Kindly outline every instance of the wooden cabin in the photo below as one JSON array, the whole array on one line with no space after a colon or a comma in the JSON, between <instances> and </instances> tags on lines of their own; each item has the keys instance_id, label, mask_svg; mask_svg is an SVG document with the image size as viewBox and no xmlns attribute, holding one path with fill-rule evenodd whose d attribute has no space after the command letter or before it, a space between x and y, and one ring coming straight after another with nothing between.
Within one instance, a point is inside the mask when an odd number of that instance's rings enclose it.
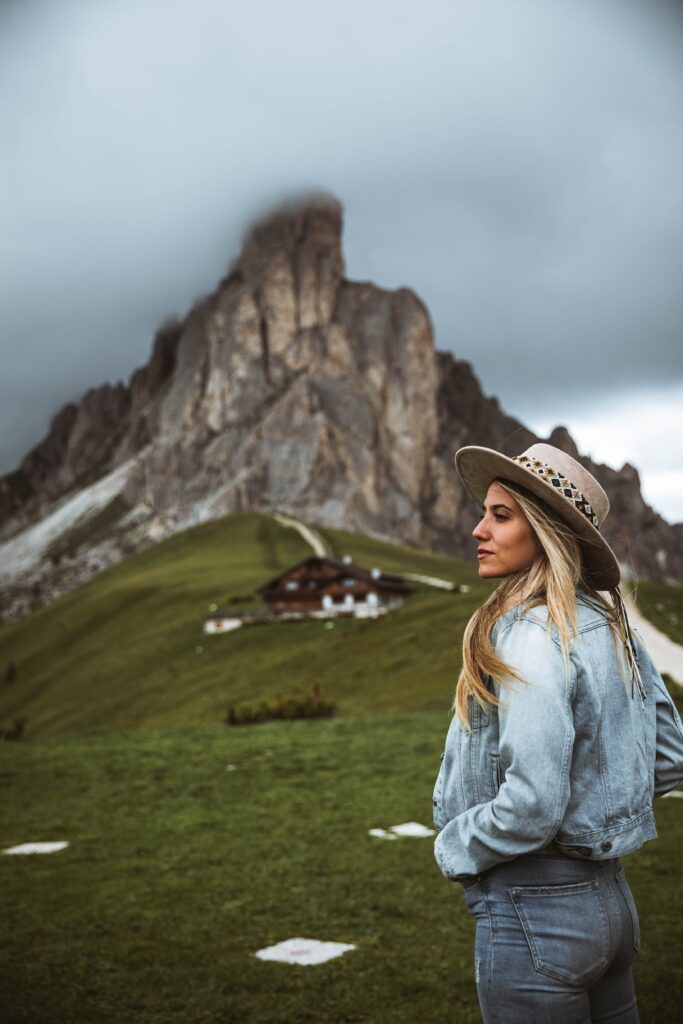
<instances>
[{"instance_id":1,"label":"wooden cabin","mask_svg":"<svg viewBox=\"0 0 683 1024\"><path fill-rule=\"evenodd\" d=\"M274 613L278 615L289 612L364 615L373 615L401 604L413 590L400 576L384 573L377 569L367 569L355 564L347 557L341 560L317 556L312 556L270 580L257 590Z\"/></svg>"},{"instance_id":2,"label":"wooden cabin","mask_svg":"<svg viewBox=\"0 0 683 1024\"><path fill-rule=\"evenodd\" d=\"M262 596L268 606L267 610L258 611L216 610L204 622L204 633L222 633L247 625L283 620L296 620L310 617L327 619L339 616L358 617L376 617L402 604L413 588L397 575L382 573L378 568L368 569L354 564L348 556L341 560L324 557L312 556L263 584L256 592Z\"/></svg>"}]
</instances>

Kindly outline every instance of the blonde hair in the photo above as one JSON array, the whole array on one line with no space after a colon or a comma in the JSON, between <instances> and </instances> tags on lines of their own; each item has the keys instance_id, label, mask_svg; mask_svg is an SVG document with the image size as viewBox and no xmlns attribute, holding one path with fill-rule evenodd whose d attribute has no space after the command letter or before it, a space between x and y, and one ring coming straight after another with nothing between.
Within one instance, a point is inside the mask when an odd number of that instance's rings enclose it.
<instances>
[{"instance_id":1,"label":"blonde hair","mask_svg":"<svg viewBox=\"0 0 683 1024\"><path fill-rule=\"evenodd\" d=\"M488 679L503 686L511 679L525 682L518 672L497 656L491 637L491 631L497 619L511 608L521 604L524 612L540 605L547 605L547 629L557 628L566 673L569 669L570 642L577 626L576 591L580 588L588 600L605 615L611 628L616 654L623 674L619 646L629 644L628 624L618 586L609 591L609 599L593 586L583 564L581 544L572 529L555 512L533 493L513 482L497 480L497 484L515 499L539 542L539 552L530 565L506 577L468 621L463 638L463 665L457 682L453 707L464 727L469 730L469 707L472 699L482 708L501 703L487 684Z\"/></svg>"}]
</instances>

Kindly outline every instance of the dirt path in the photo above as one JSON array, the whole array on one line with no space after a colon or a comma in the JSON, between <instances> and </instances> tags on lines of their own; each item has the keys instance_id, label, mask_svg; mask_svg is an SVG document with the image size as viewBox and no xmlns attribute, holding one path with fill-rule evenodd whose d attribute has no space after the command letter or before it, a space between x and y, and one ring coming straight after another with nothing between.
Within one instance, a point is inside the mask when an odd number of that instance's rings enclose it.
<instances>
[{"instance_id":1,"label":"dirt path","mask_svg":"<svg viewBox=\"0 0 683 1024\"><path fill-rule=\"evenodd\" d=\"M667 673L681 686L683 686L683 646L676 643L658 629L641 614L630 596L625 593L624 598L630 622L640 633L647 650L660 673Z\"/></svg>"},{"instance_id":2,"label":"dirt path","mask_svg":"<svg viewBox=\"0 0 683 1024\"><path fill-rule=\"evenodd\" d=\"M326 557L330 555L326 544L321 535L311 527L291 517L276 513L272 517L283 526L295 529L309 545L313 548L314 554L320 557Z\"/></svg>"}]
</instances>

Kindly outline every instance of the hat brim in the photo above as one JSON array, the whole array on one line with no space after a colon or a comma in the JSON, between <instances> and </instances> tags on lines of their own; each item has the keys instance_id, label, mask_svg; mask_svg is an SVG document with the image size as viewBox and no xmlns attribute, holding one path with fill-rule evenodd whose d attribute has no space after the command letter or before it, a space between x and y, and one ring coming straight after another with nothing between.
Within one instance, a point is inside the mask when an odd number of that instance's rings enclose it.
<instances>
[{"instance_id":1,"label":"hat brim","mask_svg":"<svg viewBox=\"0 0 683 1024\"><path fill-rule=\"evenodd\" d=\"M496 479L509 480L522 486L536 495L547 505L558 512L563 520L571 526L581 544L584 557L584 567L592 585L599 590L610 590L619 584L621 575L618 561L614 553L600 533L580 511L544 481L510 458L494 450L477 446L467 446L458 450L455 455L455 466L461 480L470 494L479 505L483 505L489 486Z\"/></svg>"}]
</instances>

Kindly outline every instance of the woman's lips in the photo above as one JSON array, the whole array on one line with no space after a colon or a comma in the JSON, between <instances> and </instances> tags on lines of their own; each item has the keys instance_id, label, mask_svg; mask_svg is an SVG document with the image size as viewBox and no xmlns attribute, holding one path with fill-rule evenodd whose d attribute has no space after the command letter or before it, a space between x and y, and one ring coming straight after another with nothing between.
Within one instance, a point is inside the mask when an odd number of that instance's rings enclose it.
<instances>
[{"instance_id":1,"label":"woman's lips","mask_svg":"<svg viewBox=\"0 0 683 1024\"><path fill-rule=\"evenodd\" d=\"M480 559L484 558L493 554L492 552L484 551L477 553L477 558Z\"/></svg>"}]
</instances>

